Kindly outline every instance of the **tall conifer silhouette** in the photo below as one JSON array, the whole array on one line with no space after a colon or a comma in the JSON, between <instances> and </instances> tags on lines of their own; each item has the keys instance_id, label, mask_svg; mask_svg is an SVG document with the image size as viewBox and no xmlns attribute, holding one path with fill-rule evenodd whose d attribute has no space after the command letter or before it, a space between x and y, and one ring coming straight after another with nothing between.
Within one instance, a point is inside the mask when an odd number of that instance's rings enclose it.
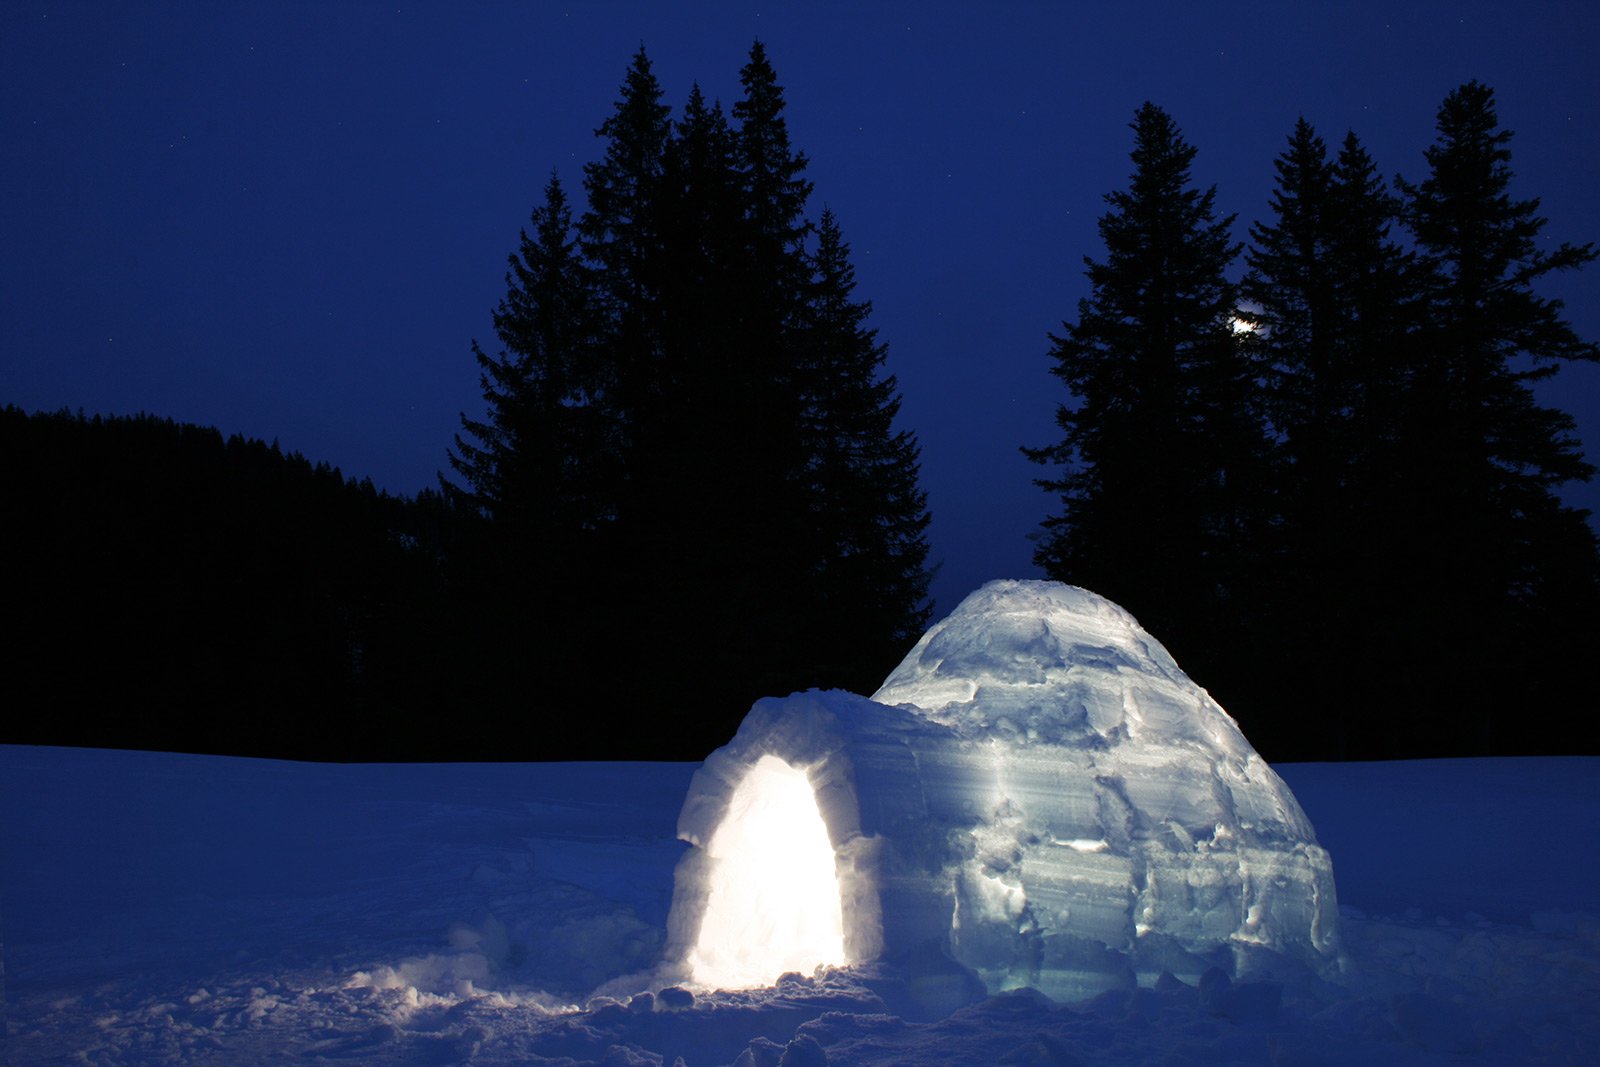
<instances>
[{"instance_id":1,"label":"tall conifer silhouette","mask_svg":"<svg viewBox=\"0 0 1600 1067\"><path fill-rule=\"evenodd\" d=\"M542 361L479 356L489 416L466 421L452 461L480 492L470 497L497 532L485 540L512 556L549 544L562 550L533 568L549 577L529 583L523 619L554 609L555 618L521 625L508 615L501 632L527 638L527 659L569 673L628 649L629 670L607 679L604 709L631 754L693 758L726 739L754 699L809 686L876 686L926 622L926 503L918 487L915 438L892 427L898 400L854 285L843 241L831 219L811 254L805 157L788 143L783 92L759 41L744 68L733 118L695 87L674 121L643 48L633 57L612 114L599 126L603 157L584 169L588 206L576 223L578 252L563 276L583 286L581 329L565 342L542 347L550 367L574 377L552 412L536 403L549 386ZM664 679L691 679L698 711L693 723L654 711ZM529 682L539 699L591 700L560 681ZM498 325L515 324L527 278L516 271ZM542 483L525 455L553 440L557 460ZM523 537L506 518L528 516L540 537ZM557 246L554 236L536 241L529 262ZM539 408L527 428L514 415ZM571 509L558 493L575 487Z\"/></svg>"},{"instance_id":2,"label":"tall conifer silhouette","mask_svg":"<svg viewBox=\"0 0 1600 1067\"><path fill-rule=\"evenodd\" d=\"M1362 691L1382 691L1398 665L1389 658L1397 617L1392 591L1396 576L1396 470L1410 363L1416 355L1417 275L1411 259L1390 236L1399 209L1354 133L1347 136L1335 161L1308 122L1301 118L1276 163L1278 181L1271 200L1272 219L1251 227L1250 270L1241 286L1265 365L1265 407L1279 443L1273 477L1276 522L1263 587L1265 624L1258 635L1263 654L1255 676L1265 704L1270 694L1294 690L1298 678L1338 675ZM1305 735L1279 741L1287 753L1321 754L1305 746L1327 742L1306 724L1327 723L1340 755L1371 755L1372 731L1371 706L1350 707L1343 686L1302 693L1292 722L1283 713L1262 722L1259 732L1269 744L1300 727Z\"/></svg>"},{"instance_id":3,"label":"tall conifer silhouette","mask_svg":"<svg viewBox=\"0 0 1600 1067\"><path fill-rule=\"evenodd\" d=\"M1434 705L1437 719L1417 726L1426 737L1454 732L1470 750L1491 751L1503 743L1510 708L1571 673L1547 668L1566 650L1591 642L1597 632L1597 557L1594 534L1582 513L1564 505L1555 492L1562 484L1591 477L1569 414L1540 405L1529 384L1554 374L1563 360L1600 360L1600 347L1579 337L1562 316L1560 302L1537 295L1535 283L1553 272L1578 268L1596 259L1593 244L1540 249L1538 239L1545 224L1536 199L1518 199L1511 194L1510 131L1499 126L1492 89L1472 81L1449 93L1438 111L1436 141L1425 153L1429 174L1418 184L1401 181L1405 218L1430 276L1424 338L1410 409L1408 484L1412 523L1426 535L1415 542L1407 594L1438 609L1423 635L1428 651L1480 665L1470 686L1462 683ZM1474 708L1472 730L1461 729L1462 708Z\"/></svg>"},{"instance_id":4,"label":"tall conifer silhouette","mask_svg":"<svg viewBox=\"0 0 1600 1067\"><path fill-rule=\"evenodd\" d=\"M1266 449L1248 349L1235 329L1238 296L1226 273L1239 250L1229 234L1231 218L1215 216L1215 191L1194 188L1189 170L1195 154L1165 110L1147 102L1134 116L1134 170L1127 189L1110 193L1099 227L1106 257L1085 262L1092 291L1054 342L1052 370L1078 401L1058 408L1057 421L1065 436L1055 445L1023 450L1036 462L1060 469L1037 484L1059 497L1064 510L1047 518L1034 558L1050 577L1094 588L1128 607L1172 645L1201 678L1229 651L1231 634L1219 631L1215 621L1246 617L1239 602L1259 540L1261 471Z\"/></svg>"}]
</instances>

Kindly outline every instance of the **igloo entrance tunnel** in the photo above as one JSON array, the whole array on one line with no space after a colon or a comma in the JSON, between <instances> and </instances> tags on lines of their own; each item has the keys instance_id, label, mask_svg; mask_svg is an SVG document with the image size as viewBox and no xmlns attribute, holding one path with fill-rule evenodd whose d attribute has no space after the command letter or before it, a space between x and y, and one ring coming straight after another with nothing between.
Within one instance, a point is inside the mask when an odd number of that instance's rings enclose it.
<instances>
[{"instance_id":1,"label":"igloo entrance tunnel","mask_svg":"<svg viewBox=\"0 0 1600 1067\"><path fill-rule=\"evenodd\" d=\"M1213 965L1237 976L1260 969L1333 976L1341 966L1332 864L1291 792L1246 741L1234 722L1124 609L1086 590L1047 581L996 581L982 587L924 636L871 700L849 693L813 691L757 702L733 738L696 771L679 820L679 835L692 846L678 864L667 955L694 984L726 988L768 984L784 972L907 957L931 946L977 973L991 992L1027 984L1060 998L1084 996L1170 972L1192 981Z\"/></svg>"}]
</instances>

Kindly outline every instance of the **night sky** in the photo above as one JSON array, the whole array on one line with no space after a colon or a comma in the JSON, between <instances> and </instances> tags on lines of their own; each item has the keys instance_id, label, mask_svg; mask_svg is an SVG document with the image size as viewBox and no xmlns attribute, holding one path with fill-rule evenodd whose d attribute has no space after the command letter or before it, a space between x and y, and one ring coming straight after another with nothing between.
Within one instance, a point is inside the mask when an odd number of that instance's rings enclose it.
<instances>
[{"instance_id":1,"label":"night sky","mask_svg":"<svg viewBox=\"0 0 1600 1067\"><path fill-rule=\"evenodd\" d=\"M791 140L811 158L812 218L827 204L837 213L904 399L902 422L920 437L941 611L991 576L1035 577L1028 535L1054 506L1017 447L1054 441L1053 411L1066 392L1048 373L1048 338L1086 293L1081 257L1101 254L1095 227L1106 193L1126 183L1133 111L1146 99L1167 108L1199 153L1193 173L1245 227L1266 214L1275 158L1302 113L1332 146L1354 128L1385 174L1422 179L1437 106L1449 90L1474 77L1496 88L1501 123L1512 130L1516 194L1542 198L1549 242L1600 240L1600 4L1574 3L947 4L787 4L43 3L7 0L0 13L0 405L124 414L143 411L270 440L402 494L433 485L462 412L482 413L470 341L494 342L489 313L503 294L505 262L553 167L576 195L633 52L644 43L676 114L693 83L731 107L751 40L762 38L787 94ZM1576 415L1589 458L1600 459L1600 367L1566 368L1540 395ZM1547 284L1585 338L1600 338L1600 268ZM1600 489L1589 485L1568 498L1600 511Z\"/></svg>"}]
</instances>

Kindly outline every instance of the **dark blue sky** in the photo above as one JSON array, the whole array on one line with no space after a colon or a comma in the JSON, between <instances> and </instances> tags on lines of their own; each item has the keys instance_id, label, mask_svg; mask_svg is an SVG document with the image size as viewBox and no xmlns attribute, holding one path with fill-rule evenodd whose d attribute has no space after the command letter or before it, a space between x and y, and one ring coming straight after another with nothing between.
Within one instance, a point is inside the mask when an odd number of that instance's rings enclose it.
<instances>
[{"instance_id":1,"label":"dark blue sky","mask_svg":"<svg viewBox=\"0 0 1600 1067\"><path fill-rule=\"evenodd\" d=\"M53 3L8 0L0 23L0 403L114 413L150 412L272 440L404 494L432 484L461 413L481 410L470 340L493 341L488 313L503 293L504 261L553 167L575 192L633 51L643 42L675 110L694 81L731 106L750 41L763 38L787 93L792 138L812 158L813 215L826 203L838 214L904 397L903 420L921 439L942 610L989 577L1034 575L1027 536L1052 507L1016 447L1055 439L1051 413L1066 394L1048 373L1047 338L1086 293L1081 257L1100 253L1095 227L1104 194L1126 182L1132 112L1147 98L1167 108L1199 151L1194 174L1245 227L1265 214L1275 158L1301 113L1332 143L1353 127L1386 173L1421 179L1437 106L1450 89L1474 77L1496 88L1502 124L1512 130L1517 193L1542 198L1551 242L1600 240L1600 5L1588 3L1015 4L780 4ZM1540 395L1576 414L1589 457L1600 458L1600 367L1568 368ZM1583 336L1600 338L1600 269L1551 284ZM1585 486L1570 498L1600 510L1600 490Z\"/></svg>"}]
</instances>

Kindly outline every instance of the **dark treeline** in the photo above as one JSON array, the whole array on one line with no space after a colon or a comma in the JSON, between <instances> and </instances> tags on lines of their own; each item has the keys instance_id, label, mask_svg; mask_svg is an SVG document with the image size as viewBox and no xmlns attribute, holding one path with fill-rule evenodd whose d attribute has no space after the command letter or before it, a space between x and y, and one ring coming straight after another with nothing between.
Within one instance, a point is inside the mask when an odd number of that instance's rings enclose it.
<instances>
[{"instance_id":1,"label":"dark treeline","mask_svg":"<svg viewBox=\"0 0 1600 1067\"><path fill-rule=\"evenodd\" d=\"M585 208L577 214L554 176L509 262L506 294L493 315L497 352L474 345L486 410L463 418L439 492L398 500L264 445L158 420L6 415L6 455L20 541L10 558L31 560L18 601L32 614L7 676L25 679L27 707L74 709L8 725L5 740L114 745L329 759L697 759L729 739L754 700L814 686L872 692L927 625L926 509L914 436L893 426L899 403L837 220L827 209L811 220L805 156L789 145L782 90L759 42L740 73L742 94L729 115L695 89L674 119L642 48L632 60L613 114L600 125L601 158L584 168Z\"/></svg>"},{"instance_id":2,"label":"dark treeline","mask_svg":"<svg viewBox=\"0 0 1600 1067\"><path fill-rule=\"evenodd\" d=\"M0 485L6 505L4 537L9 635L1 652L7 695L3 742L77 744L300 758L410 759L431 749L462 755L473 743L438 713L449 697L446 664L457 637L450 626L437 547L446 517L438 493L401 501L278 447L164 419L26 413L10 406L0 412Z\"/></svg>"},{"instance_id":3,"label":"dark treeline","mask_svg":"<svg viewBox=\"0 0 1600 1067\"><path fill-rule=\"evenodd\" d=\"M893 427L899 403L837 220L825 209L812 218L805 157L789 143L777 77L757 43L730 113L695 90L674 118L642 50L634 57L576 205L552 177L510 261L490 352L474 344L485 409L464 416L440 490L401 500L274 446L160 419L0 412L8 597L15 632L0 662L11 699L1 742L107 745L322 759L698 758L727 740L753 699L819 685L871 693L927 624L926 510L914 437ZM1054 342L1054 372L1070 390L1059 442L1028 450L1062 509L1045 523L1035 558L1049 573L1125 604L1234 715L1269 760L1600 750L1586 671L1600 639L1600 552L1586 513L1563 506L1554 491L1589 474L1567 415L1537 405L1528 387L1567 359L1597 359L1533 283L1594 259L1593 248L1541 245L1537 202L1512 198L1509 150L1488 90L1472 82L1446 99L1420 180L1385 182L1353 134L1333 152L1304 121L1290 134L1269 212L1242 244L1189 173L1195 152L1159 107L1137 112L1131 183L1107 197L1102 256L1087 259L1091 292Z\"/></svg>"},{"instance_id":4,"label":"dark treeline","mask_svg":"<svg viewBox=\"0 0 1600 1067\"><path fill-rule=\"evenodd\" d=\"M1561 361L1600 358L1562 319L1560 304L1535 294L1540 277L1594 260L1594 247L1539 244L1538 202L1512 196L1508 131L1500 129L1489 88L1469 82L1444 100L1422 180L1385 182L1353 133L1333 152L1303 119L1279 159L1270 213L1241 245L1189 173L1194 153L1165 111L1147 103L1134 118L1133 175L1099 222L1105 255L1088 263L1091 293L1054 343L1054 371L1075 397L1059 410L1060 442L1025 452L1058 473L1039 482L1064 504L1045 524L1035 558L1051 576L1089 586L1127 606L1217 698L1268 758L1375 758L1600 750L1591 669L1600 638L1600 557L1587 513L1561 504L1556 488L1591 476L1567 414L1538 405L1528 383L1555 373ZM1229 280L1242 255L1243 281Z\"/></svg>"}]
</instances>

